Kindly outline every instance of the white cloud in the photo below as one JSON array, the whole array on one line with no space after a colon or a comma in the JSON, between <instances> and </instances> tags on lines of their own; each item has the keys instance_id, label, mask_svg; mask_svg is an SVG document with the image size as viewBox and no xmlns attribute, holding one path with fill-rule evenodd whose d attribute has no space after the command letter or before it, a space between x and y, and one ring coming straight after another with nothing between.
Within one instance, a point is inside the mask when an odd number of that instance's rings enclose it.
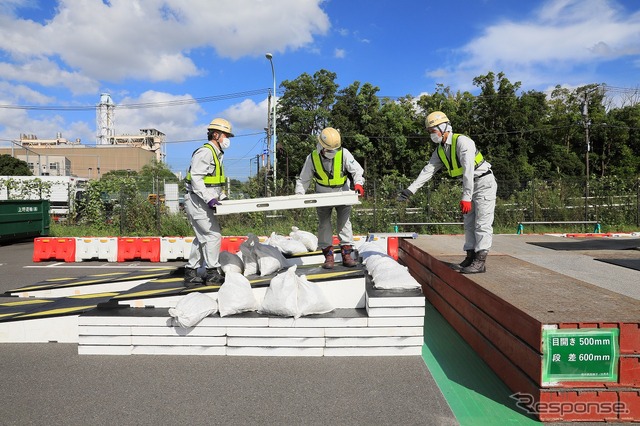
<instances>
[{"instance_id":1,"label":"white cloud","mask_svg":"<svg viewBox=\"0 0 640 426\"><path fill-rule=\"evenodd\" d=\"M203 137L206 132L206 123L202 123L200 117L203 111L200 105L196 103L191 95L175 95L154 91L147 91L135 98L124 98L119 102L115 100L114 125L116 134L138 134L141 128L154 128L162 132L171 140L185 140ZM154 107L146 108L127 108L126 105L154 104ZM187 101L182 105L160 106L174 101Z\"/></svg>"},{"instance_id":2,"label":"white cloud","mask_svg":"<svg viewBox=\"0 0 640 426\"><path fill-rule=\"evenodd\" d=\"M39 74L46 80L46 72L87 80L119 81L126 78L156 81L180 82L201 73L189 56L196 49L213 48L219 56L234 59L249 55L261 55L266 51L281 52L298 49L312 43L314 35L325 34L330 26L327 15L318 7L322 0L280 0L276 2L261 0L216 0L215 6L208 0L149 0L145 1L115 0L107 2L72 0L60 0L55 17L43 24L13 16L4 9L0 21L3 31L0 48L12 58L13 66L6 65L0 72L0 77L16 81L26 81L11 69L31 68L33 63L48 61L51 66ZM87 86L87 81L81 81L81 86Z\"/></svg>"},{"instance_id":3,"label":"white cloud","mask_svg":"<svg viewBox=\"0 0 640 426\"><path fill-rule=\"evenodd\" d=\"M337 58L341 59L346 57L346 51L347 50L343 49L336 48L334 51L334 57Z\"/></svg>"},{"instance_id":4,"label":"white cloud","mask_svg":"<svg viewBox=\"0 0 640 426\"><path fill-rule=\"evenodd\" d=\"M51 87L62 86L67 88L74 94L78 94L95 93L99 87L99 83L95 80L77 72L69 72L62 69L55 63L47 59L39 58L32 61L21 63L0 63L0 75L4 80L15 81L39 85L45 87Z\"/></svg>"},{"instance_id":5,"label":"white cloud","mask_svg":"<svg viewBox=\"0 0 640 426\"><path fill-rule=\"evenodd\" d=\"M260 131L267 127L268 98L257 104L252 100L247 99L228 108L220 114L227 118L232 124L236 128L248 129Z\"/></svg>"},{"instance_id":6,"label":"white cloud","mask_svg":"<svg viewBox=\"0 0 640 426\"><path fill-rule=\"evenodd\" d=\"M519 80L534 84L545 81L561 79L571 71L577 78L588 77L580 75L583 67L630 55L640 54L640 13L628 15L619 10L614 2L598 0L552 0L546 2L531 18L520 21L504 21L488 26L481 35L470 41L455 53L456 60L463 59L447 67L449 75L458 82L465 82L457 86L468 86L473 77L492 71L496 72L503 71L512 81ZM442 76L442 70L427 70L427 75Z\"/></svg>"},{"instance_id":7,"label":"white cloud","mask_svg":"<svg viewBox=\"0 0 640 426\"><path fill-rule=\"evenodd\" d=\"M43 105L52 102L54 99L39 92L25 85L13 85L7 82L0 81L0 99L6 100L6 102L2 101L0 103L8 105L28 104L31 105Z\"/></svg>"}]
</instances>

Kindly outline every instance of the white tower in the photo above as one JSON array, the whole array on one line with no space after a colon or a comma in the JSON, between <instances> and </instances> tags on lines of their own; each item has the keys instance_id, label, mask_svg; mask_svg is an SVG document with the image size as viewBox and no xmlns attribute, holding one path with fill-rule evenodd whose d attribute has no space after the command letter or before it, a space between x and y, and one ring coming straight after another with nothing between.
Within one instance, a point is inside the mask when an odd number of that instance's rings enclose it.
<instances>
[{"instance_id":1,"label":"white tower","mask_svg":"<svg viewBox=\"0 0 640 426\"><path fill-rule=\"evenodd\" d=\"M96 125L97 131L97 136L96 145L104 145L109 144L109 138L114 136L115 132L114 127L114 121L115 105L108 93L101 93L100 102L97 107L97 121Z\"/></svg>"}]
</instances>

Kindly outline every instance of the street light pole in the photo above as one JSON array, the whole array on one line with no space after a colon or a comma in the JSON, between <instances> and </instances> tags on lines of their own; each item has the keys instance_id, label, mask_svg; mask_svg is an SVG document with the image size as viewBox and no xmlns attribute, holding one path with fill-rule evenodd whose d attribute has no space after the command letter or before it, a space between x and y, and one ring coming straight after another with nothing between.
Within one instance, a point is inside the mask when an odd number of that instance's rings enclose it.
<instances>
[{"instance_id":1,"label":"street light pole","mask_svg":"<svg viewBox=\"0 0 640 426\"><path fill-rule=\"evenodd\" d=\"M276 172L277 168L276 143L276 107L277 103L276 96L276 81L275 70L273 62L273 55L270 53L266 53L265 56L269 61L271 66L273 82L273 94L272 117L271 121L272 125L273 161L273 175L274 191L274 195L276 195L277 176Z\"/></svg>"}]
</instances>

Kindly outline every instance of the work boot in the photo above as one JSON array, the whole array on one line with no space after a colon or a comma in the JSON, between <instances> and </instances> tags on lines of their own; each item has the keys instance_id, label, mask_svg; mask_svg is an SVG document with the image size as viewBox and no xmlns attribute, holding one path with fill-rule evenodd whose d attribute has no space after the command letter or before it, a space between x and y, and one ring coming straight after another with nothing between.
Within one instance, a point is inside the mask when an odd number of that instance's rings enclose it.
<instances>
[{"instance_id":1,"label":"work boot","mask_svg":"<svg viewBox=\"0 0 640 426\"><path fill-rule=\"evenodd\" d=\"M458 265L460 270L467 267L470 266L475 258L476 254L474 250L466 250L467 255L465 259Z\"/></svg>"},{"instance_id":2,"label":"work boot","mask_svg":"<svg viewBox=\"0 0 640 426\"><path fill-rule=\"evenodd\" d=\"M355 260L351 257L351 253L353 252L352 246L350 245L345 245L341 247L342 261L342 265L348 267L353 267L357 264Z\"/></svg>"},{"instance_id":3,"label":"work boot","mask_svg":"<svg viewBox=\"0 0 640 426\"><path fill-rule=\"evenodd\" d=\"M217 268L207 268L206 271L205 281L204 285L216 285L221 284L223 283L225 278L222 274L220 274Z\"/></svg>"},{"instance_id":4,"label":"work boot","mask_svg":"<svg viewBox=\"0 0 640 426\"><path fill-rule=\"evenodd\" d=\"M195 269L185 267L184 285L188 288L203 284L203 279L197 275L197 270Z\"/></svg>"},{"instance_id":5,"label":"work boot","mask_svg":"<svg viewBox=\"0 0 640 426\"><path fill-rule=\"evenodd\" d=\"M488 254L488 250L481 250L475 253L475 257L470 266L463 268L460 272L464 274L482 273L487 271L486 270L485 262Z\"/></svg>"},{"instance_id":6,"label":"work boot","mask_svg":"<svg viewBox=\"0 0 640 426\"><path fill-rule=\"evenodd\" d=\"M334 259L333 246L330 246L323 249L322 248L322 252L325 257L325 261L322 265L322 268L327 269L333 269L334 267Z\"/></svg>"}]
</instances>

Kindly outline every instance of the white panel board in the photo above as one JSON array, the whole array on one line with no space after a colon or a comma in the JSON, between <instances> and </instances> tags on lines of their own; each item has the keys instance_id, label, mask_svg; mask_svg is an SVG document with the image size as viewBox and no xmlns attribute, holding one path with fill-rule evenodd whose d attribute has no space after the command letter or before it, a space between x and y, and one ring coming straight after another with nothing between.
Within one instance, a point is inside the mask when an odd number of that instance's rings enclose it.
<instances>
[{"instance_id":1,"label":"white panel board","mask_svg":"<svg viewBox=\"0 0 640 426\"><path fill-rule=\"evenodd\" d=\"M341 191L343 192L316 194L295 195L235 200L223 200L221 204L216 207L216 215L222 215L252 212L309 208L346 205L354 205L359 204L357 192L353 191Z\"/></svg>"}]
</instances>

